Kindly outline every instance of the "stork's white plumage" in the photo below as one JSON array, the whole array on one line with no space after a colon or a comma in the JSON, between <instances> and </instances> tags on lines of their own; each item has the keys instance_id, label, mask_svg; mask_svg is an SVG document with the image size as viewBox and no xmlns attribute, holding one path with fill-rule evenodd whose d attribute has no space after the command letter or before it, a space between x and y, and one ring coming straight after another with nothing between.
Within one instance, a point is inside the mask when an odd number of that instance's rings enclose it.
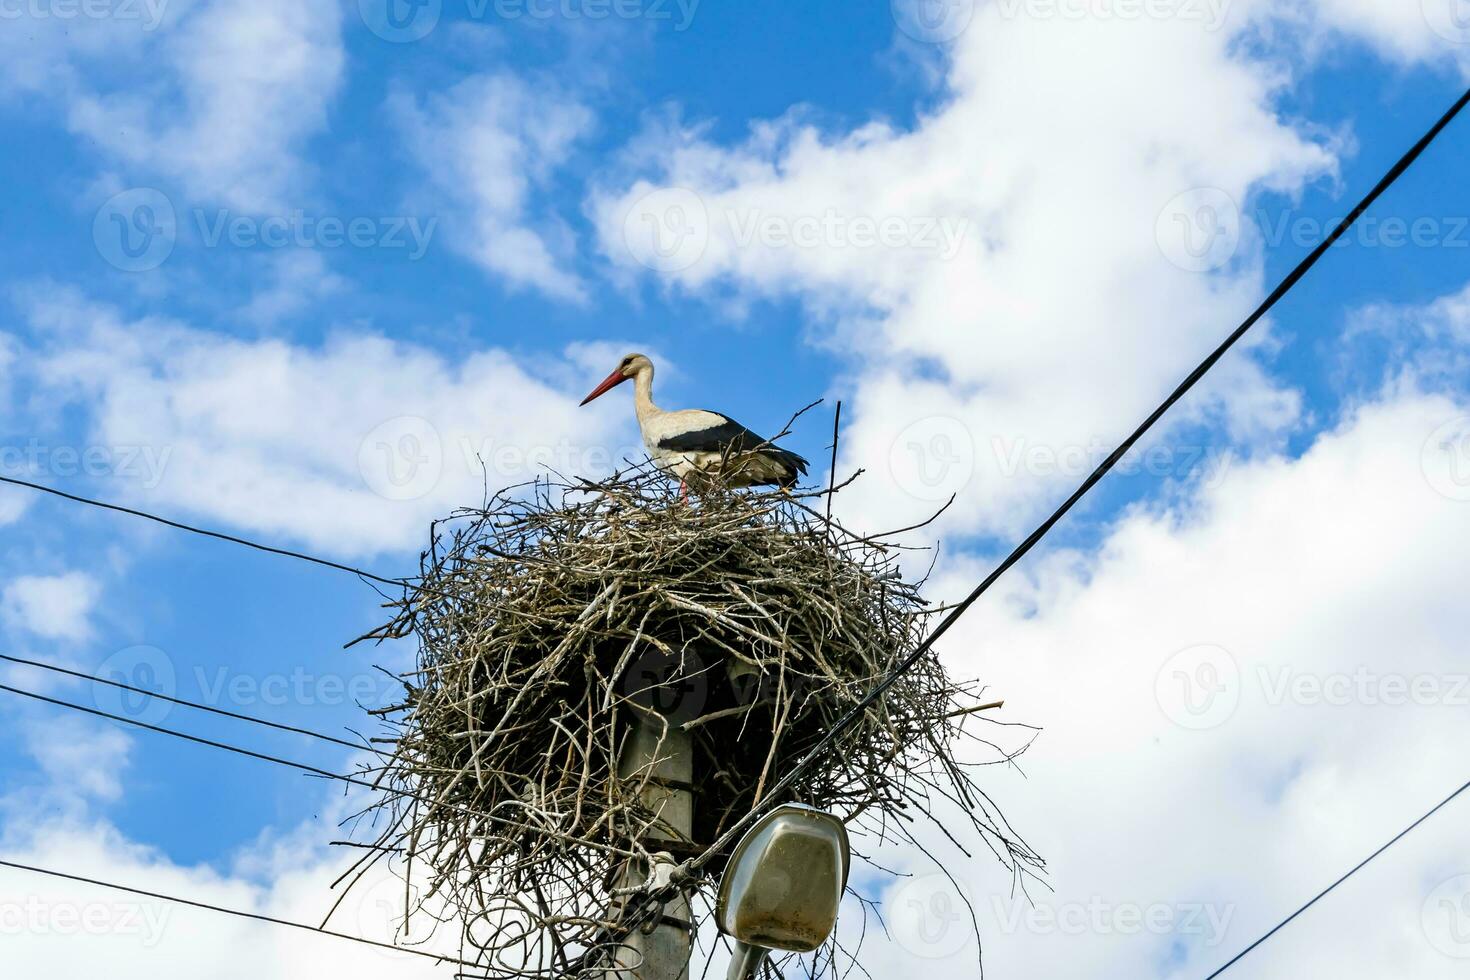
<instances>
[{"instance_id":1,"label":"stork's white plumage","mask_svg":"<svg viewBox=\"0 0 1470 980\"><path fill-rule=\"evenodd\" d=\"M775 446L723 414L704 410L664 411L653 402L652 389L655 368L648 357L634 353L623 358L618 367L580 404L585 405L625 381L635 381L635 409L645 447L657 466L684 482L702 476L716 476L728 486L778 485L785 487L793 485L806 471L809 463L799 455Z\"/></svg>"}]
</instances>

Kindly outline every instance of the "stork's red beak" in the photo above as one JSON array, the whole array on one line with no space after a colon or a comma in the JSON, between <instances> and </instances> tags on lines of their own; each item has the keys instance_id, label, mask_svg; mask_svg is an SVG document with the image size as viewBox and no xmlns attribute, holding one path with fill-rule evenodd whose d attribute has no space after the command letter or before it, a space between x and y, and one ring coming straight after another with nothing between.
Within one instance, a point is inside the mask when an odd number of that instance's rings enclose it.
<instances>
[{"instance_id":1,"label":"stork's red beak","mask_svg":"<svg viewBox=\"0 0 1470 980\"><path fill-rule=\"evenodd\" d=\"M580 404L584 406L630 378L622 374L620 368L615 370L584 399Z\"/></svg>"}]
</instances>

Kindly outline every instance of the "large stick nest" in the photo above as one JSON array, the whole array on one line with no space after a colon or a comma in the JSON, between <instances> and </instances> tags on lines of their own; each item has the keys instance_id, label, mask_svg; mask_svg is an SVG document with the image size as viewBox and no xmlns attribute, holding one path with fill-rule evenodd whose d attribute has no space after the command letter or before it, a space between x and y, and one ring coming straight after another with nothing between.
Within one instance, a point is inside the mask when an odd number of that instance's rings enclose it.
<instances>
[{"instance_id":1,"label":"large stick nest","mask_svg":"<svg viewBox=\"0 0 1470 980\"><path fill-rule=\"evenodd\" d=\"M509 491L433 526L419 585L377 637L417 637L419 652L401 703L379 713L397 732L376 776L384 791L372 850L426 876L428 892L407 891L407 911L457 923L466 957L492 976L596 977L640 908L637 869L656 850L684 859L702 854L895 665L921 641L934 611L902 573L901 546L849 533L817 511L820 496L709 488L688 501L660 474L643 469L598 484L543 482ZM947 798L972 826L940 828L952 837L979 838L1015 873L1041 866L976 784L975 762L960 762L955 748L985 721L978 685L952 681L935 656L927 655L802 775L785 799L829 809L847 820L857 839L912 839L914 824ZM630 764L629 739L639 725L686 730L693 743L693 832L683 835L663 817L666 792L653 765ZM712 854L701 871L717 875L727 854Z\"/></svg>"}]
</instances>

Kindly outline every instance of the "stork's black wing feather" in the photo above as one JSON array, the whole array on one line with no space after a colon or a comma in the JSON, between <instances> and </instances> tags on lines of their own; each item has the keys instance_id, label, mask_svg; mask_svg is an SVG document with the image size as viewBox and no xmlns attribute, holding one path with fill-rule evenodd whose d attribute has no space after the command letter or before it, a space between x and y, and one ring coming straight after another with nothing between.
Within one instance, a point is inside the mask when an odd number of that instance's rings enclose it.
<instances>
[{"instance_id":1,"label":"stork's black wing feather","mask_svg":"<svg viewBox=\"0 0 1470 980\"><path fill-rule=\"evenodd\" d=\"M716 425L667 437L659 441L658 448L676 452L718 452L743 453L757 451L779 458L791 471L793 480L807 472L808 461L797 454L777 447L739 423L720 413L709 412L723 421Z\"/></svg>"},{"instance_id":2,"label":"stork's black wing feather","mask_svg":"<svg viewBox=\"0 0 1470 980\"><path fill-rule=\"evenodd\" d=\"M719 424L702 429L675 434L660 440L659 448L671 451L749 452L767 445L766 440L734 420L718 413L710 412L724 421Z\"/></svg>"}]
</instances>

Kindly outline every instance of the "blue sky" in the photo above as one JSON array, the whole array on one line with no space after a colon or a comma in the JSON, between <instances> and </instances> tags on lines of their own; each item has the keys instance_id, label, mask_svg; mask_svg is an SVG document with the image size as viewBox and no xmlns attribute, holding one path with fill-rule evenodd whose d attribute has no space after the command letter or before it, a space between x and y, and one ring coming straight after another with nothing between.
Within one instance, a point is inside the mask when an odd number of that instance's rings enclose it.
<instances>
[{"instance_id":1,"label":"blue sky","mask_svg":"<svg viewBox=\"0 0 1470 980\"><path fill-rule=\"evenodd\" d=\"M3 472L397 575L413 571L429 519L478 500L482 449L493 487L518 481L547 460L570 472L596 471L637 443L622 393L575 408L627 348L655 354L664 405L713 407L769 432L809 400L826 398L790 439L825 480L832 405L845 401L841 471L869 470L842 505L856 527L903 526L958 493L931 536L944 541L935 592L957 593L1086 475L1076 463L1108 448L1250 309L1464 89L1470 39L1449 17L1457 0L1160 1L1160 15L1120 16L1113 4L942 0L943 43L912 37L914 5L630 0L602 19L581 4L432 3L407 22L419 40L385 40L378 1L105 3L86 16L55 0L0 6L0 178L11 190L0 213L0 442ZM1220 372L1158 433L1153 455L1107 483L945 652L955 672L992 678L1012 717L1054 731L1026 755L1028 781L997 771L996 794L1053 864L1055 903L1166 906L1176 924L1159 932L1090 927L1075 934L981 916L991 975L1043 962L1054 976L1195 976L1424 808L1457 771L1432 765L1463 730L1443 699L1397 712L1361 690L1340 706L1251 684L1280 668L1333 679L1363 667L1452 682L1464 668L1463 558L1440 553L1465 523L1466 343L1470 343L1470 125L1457 124ZM0 495L0 614L9 653L170 684L182 696L325 731L354 725L389 693L374 665L402 666L407 647L342 648L383 618L373 591L350 576L17 492ZM2 701L0 847L84 874L104 859L126 880L160 881L307 918L322 907L341 795L287 771L11 700ZM1316 912L1344 958L1337 974L1447 976L1463 966L1428 911L1434 890L1470 869L1470 852L1443 832L1350 906ZM1242 709L1206 731L1180 723L1154 681L1200 645L1227 650ZM210 927L147 944L122 931L73 945L77 970L100 957L143 976L153 955L187 960ZM899 924L876 963L930 961L945 976L971 975L974 940L938 954L900 920L913 895L875 878ZM331 768L347 764L343 752L174 710L167 723ZM691 220L698 247L659 266L640 234ZM1191 832L1212 841L1119 863L1101 850ZM10 682L90 705L107 695L15 668ZM1176 921L1194 903L1232 911L1229 935L1204 937ZM973 898L1005 893L1005 874L976 859L962 876ZM1265 827L1284 843L1278 866L1241 874ZM1244 972L1285 977L1309 948L1287 945ZM28 963L56 955L55 931L17 937ZM241 931L223 934L287 956L301 940ZM1394 936L1350 949L1353 923L1383 920ZM862 221L896 221L895 243L863 243ZM898 855L918 888L940 888L914 855ZM1140 699L1147 724L1102 709ZM241 976L292 976L245 956ZM0 875L5 894L31 895L34 882Z\"/></svg>"}]
</instances>

